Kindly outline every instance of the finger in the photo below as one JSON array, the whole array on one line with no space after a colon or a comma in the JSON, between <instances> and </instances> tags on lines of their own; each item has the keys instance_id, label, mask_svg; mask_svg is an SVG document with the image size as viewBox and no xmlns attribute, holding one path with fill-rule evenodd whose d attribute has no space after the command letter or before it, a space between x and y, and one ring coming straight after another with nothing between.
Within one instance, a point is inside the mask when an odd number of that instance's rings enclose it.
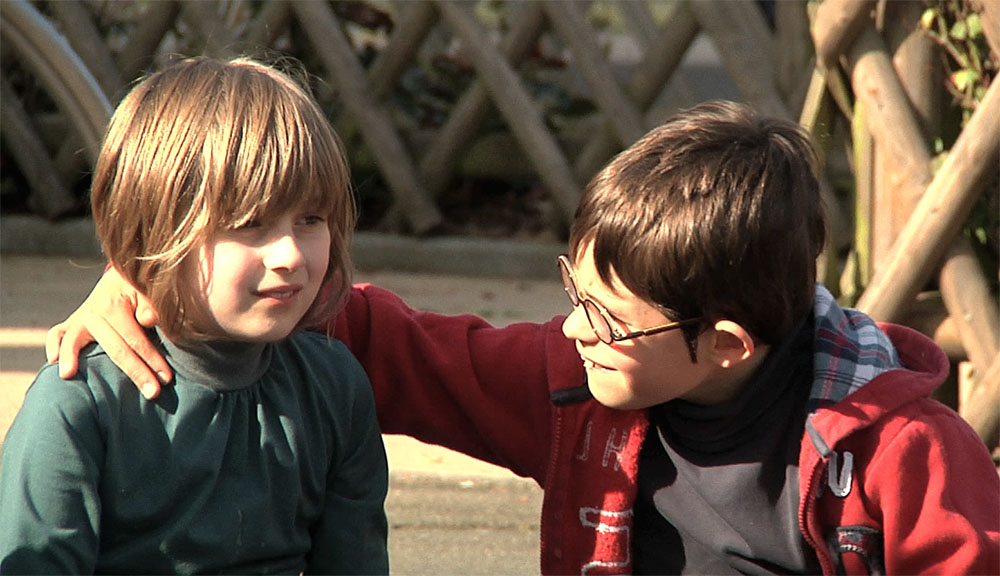
<instances>
[{"instance_id":1,"label":"finger","mask_svg":"<svg viewBox=\"0 0 1000 576\"><path fill-rule=\"evenodd\" d=\"M59 374L61 378L66 379L73 377L78 371L79 366L78 359L79 351L93 340L89 332L84 329L71 329L66 331L61 341L58 355L59 361Z\"/></svg>"},{"instance_id":2,"label":"finger","mask_svg":"<svg viewBox=\"0 0 1000 576\"><path fill-rule=\"evenodd\" d=\"M144 360L139 351L153 349L144 331L136 325L134 319L120 334L111 323L103 320L90 323L91 332L109 358L133 381L146 399L154 399L160 392L160 380L156 373L157 369L152 367ZM168 377L164 376L164 381L169 381Z\"/></svg>"},{"instance_id":3,"label":"finger","mask_svg":"<svg viewBox=\"0 0 1000 576\"><path fill-rule=\"evenodd\" d=\"M159 384L166 384L171 382L173 378L173 371L160 350L151 340L147 331L134 321L129 324L121 323L114 324L122 339L132 352L154 376ZM144 320L149 322L154 326L157 319L155 313L150 312ZM132 375L126 370L126 374Z\"/></svg>"},{"instance_id":4,"label":"finger","mask_svg":"<svg viewBox=\"0 0 1000 576\"><path fill-rule=\"evenodd\" d=\"M54 363L60 359L59 351L61 342L66 331L65 323L61 323L54 326L46 333L45 348L46 359L48 363Z\"/></svg>"}]
</instances>

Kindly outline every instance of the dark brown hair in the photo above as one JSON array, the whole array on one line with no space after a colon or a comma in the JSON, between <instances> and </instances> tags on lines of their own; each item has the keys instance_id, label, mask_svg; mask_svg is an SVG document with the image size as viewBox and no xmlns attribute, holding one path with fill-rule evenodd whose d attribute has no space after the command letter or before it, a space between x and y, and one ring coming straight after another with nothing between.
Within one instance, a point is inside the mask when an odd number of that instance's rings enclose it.
<instances>
[{"instance_id":1,"label":"dark brown hair","mask_svg":"<svg viewBox=\"0 0 1000 576\"><path fill-rule=\"evenodd\" d=\"M736 322L767 344L778 343L811 309L816 271L815 262L824 244L824 210L815 173L815 154L808 136L791 121L758 116L750 107L733 102L711 101L686 110L655 129L619 155L591 180L577 210L570 237L571 256L593 240L595 264L603 281L610 284L612 269L632 292L662 309L673 320L702 317L706 324L723 318Z\"/></svg>"}]
</instances>

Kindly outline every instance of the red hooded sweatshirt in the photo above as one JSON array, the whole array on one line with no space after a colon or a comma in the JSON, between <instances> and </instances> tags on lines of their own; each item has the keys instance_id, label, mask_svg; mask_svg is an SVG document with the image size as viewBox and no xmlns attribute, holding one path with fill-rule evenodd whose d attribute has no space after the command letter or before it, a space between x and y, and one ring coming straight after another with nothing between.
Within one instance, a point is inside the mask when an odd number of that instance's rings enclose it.
<instances>
[{"instance_id":1,"label":"red hooded sweatshirt","mask_svg":"<svg viewBox=\"0 0 1000 576\"><path fill-rule=\"evenodd\" d=\"M582 363L572 342L562 336L560 316L544 324L522 323L499 329L472 315L450 316L413 310L392 293L370 285L358 285L333 328L366 368L375 391L382 432L409 435L507 468L538 483L544 490L541 524L541 573L546 574L629 574L632 570L633 503L636 499L639 453L649 425L646 410L615 410L599 404L587 393ZM805 540L814 548L825 574L848 573L1000 574L1000 478L981 439L953 410L927 397L947 376L948 360L932 341L905 326L876 325L865 315L839 307L820 285L816 300L815 380L799 460L800 493L799 524Z\"/></svg>"}]
</instances>

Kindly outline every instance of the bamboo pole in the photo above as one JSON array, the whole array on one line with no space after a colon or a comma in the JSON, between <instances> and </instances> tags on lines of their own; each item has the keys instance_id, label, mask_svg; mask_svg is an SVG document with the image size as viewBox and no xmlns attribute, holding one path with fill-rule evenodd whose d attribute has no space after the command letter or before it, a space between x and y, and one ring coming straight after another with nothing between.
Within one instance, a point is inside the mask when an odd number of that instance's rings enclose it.
<instances>
[{"instance_id":1,"label":"bamboo pole","mask_svg":"<svg viewBox=\"0 0 1000 576\"><path fill-rule=\"evenodd\" d=\"M891 321L899 317L937 267L953 239L963 225L983 188L996 174L996 163L1000 150L1000 82L993 82L921 199L893 247L883 267L878 270L858 303L858 307L880 320Z\"/></svg>"},{"instance_id":2,"label":"bamboo pole","mask_svg":"<svg viewBox=\"0 0 1000 576\"><path fill-rule=\"evenodd\" d=\"M996 355L970 396L960 407L959 413L973 428L988 446L993 447L1000 445L1000 355Z\"/></svg>"}]
</instances>

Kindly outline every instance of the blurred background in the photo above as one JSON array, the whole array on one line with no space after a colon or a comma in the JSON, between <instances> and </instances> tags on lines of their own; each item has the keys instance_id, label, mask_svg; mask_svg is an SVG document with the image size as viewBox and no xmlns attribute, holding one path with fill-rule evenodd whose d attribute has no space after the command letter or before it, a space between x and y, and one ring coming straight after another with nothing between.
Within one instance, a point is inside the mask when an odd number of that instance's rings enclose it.
<instances>
[{"instance_id":1,"label":"blurred background","mask_svg":"<svg viewBox=\"0 0 1000 576\"><path fill-rule=\"evenodd\" d=\"M797 120L812 134L821 158L820 174L829 211L829 243L820 263L820 278L844 304L861 308L878 319L908 324L936 339L953 361L952 379L939 390L940 399L959 410L992 449L1000 443L1000 319L997 306L1000 203L1000 97L995 80L1000 49L1000 2L955 0L587 1L62 0L54 1L2 0L0 6L0 251L6 255L48 255L101 258L86 211L89 173L111 110L136 79L179 58L201 54L223 57L249 54L302 74L347 146L362 216L354 255L360 268L508 278L555 279L552 257L562 250L578 197L589 178L610 158L677 110L714 97L750 102L762 112ZM0 324L12 316L0 309Z\"/></svg>"}]
</instances>

